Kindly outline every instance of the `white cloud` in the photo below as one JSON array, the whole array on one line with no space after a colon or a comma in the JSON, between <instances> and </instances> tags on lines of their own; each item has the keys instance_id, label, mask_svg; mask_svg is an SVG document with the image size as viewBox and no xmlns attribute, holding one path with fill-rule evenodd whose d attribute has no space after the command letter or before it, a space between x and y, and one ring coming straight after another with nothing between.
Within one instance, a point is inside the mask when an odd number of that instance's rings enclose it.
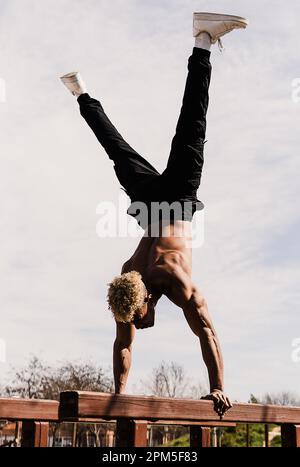
<instances>
[{"instance_id":1,"label":"white cloud","mask_svg":"<svg viewBox=\"0 0 300 467\"><path fill-rule=\"evenodd\" d=\"M117 200L119 189L110 162L79 115L77 104L58 81L60 75L74 69L81 70L94 96L100 98L111 119L132 145L161 170L165 166L181 103L186 73L187 59L193 45L191 34L191 11L208 8L195 1L111 2L90 0L83 3L75 0L14 2L2 1L0 24L1 62L0 77L6 81L7 103L0 103L1 140L0 145L1 195L2 207L0 236L1 246L1 303L2 323L0 337L6 340L8 363L21 362L30 353L38 353L53 361L65 357L93 357L105 366L111 364L111 349L114 333L113 323L105 307L105 285L136 247L136 239L98 239L95 232L97 204L102 200ZM204 247L194 252L194 278L206 295L224 350L228 388L234 397L246 400L249 393L294 388L300 367L291 361L291 341L300 333L297 309L299 302L299 263L289 252L289 244L297 239L299 183L297 175L299 171L299 107L291 99L291 81L300 75L297 59L299 5L274 1L270 15L270 3L246 0L238 11L234 1L210 1L209 9L246 15L251 19L248 31L236 32L224 40L226 51L222 56L215 50L212 56L213 74L203 181L199 195L206 205L206 241ZM180 361L192 374L203 376L204 370L197 341L193 339L180 311L164 300L158 311L157 328L137 334L131 386L163 359ZM282 237L285 243L275 242Z\"/></svg>"}]
</instances>

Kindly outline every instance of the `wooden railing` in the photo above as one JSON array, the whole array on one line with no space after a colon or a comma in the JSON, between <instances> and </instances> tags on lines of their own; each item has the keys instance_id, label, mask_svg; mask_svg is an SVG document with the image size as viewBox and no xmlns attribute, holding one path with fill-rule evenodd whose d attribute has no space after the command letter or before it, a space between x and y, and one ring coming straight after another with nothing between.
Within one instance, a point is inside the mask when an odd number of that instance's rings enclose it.
<instances>
[{"instance_id":1,"label":"wooden railing","mask_svg":"<svg viewBox=\"0 0 300 467\"><path fill-rule=\"evenodd\" d=\"M190 426L190 445L194 447L208 446L210 427L225 426L229 424L244 423L248 424L252 423L275 424L281 424L282 446L300 446L300 408L255 404L236 404L227 412L222 421L213 409L213 405L211 401L120 395L114 395L102 393L80 392L61 392L60 405L60 418L71 421L78 421L87 420L94 421L102 419L106 420L117 419L117 425L116 446L146 446L147 423L176 423Z\"/></svg>"},{"instance_id":2,"label":"wooden railing","mask_svg":"<svg viewBox=\"0 0 300 467\"><path fill-rule=\"evenodd\" d=\"M68 391L61 393L60 402L50 401L12 399L0 399L0 419L15 421L22 421L22 439L21 446L29 446L44 447L48 445L49 429L49 422L71 422L98 423L110 421L116 421L116 447L147 447L147 431L149 425L179 425L188 426L190 431L190 447L210 447L210 428L234 426L238 423L253 424L257 423L270 424L276 424L281 426L282 446L287 447L300 447L300 408L257 404L235 404L225 415L222 421L214 410L212 401L150 397L123 395L117 395L102 393Z\"/></svg>"},{"instance_id":3,"label":"wooden railing","mask_svg":"<svg viewBox=\"0 0 300 467\"><path fill-rule=\"evenodd\" d=\"M59 418L59 403L56 401L27 399L18 399L14 398L10 399L4 398L0 398L0 420L22 422L20 433L21 447L48 447L49 431L49 422L58 422Z\"/></svg>"}]
</instances>

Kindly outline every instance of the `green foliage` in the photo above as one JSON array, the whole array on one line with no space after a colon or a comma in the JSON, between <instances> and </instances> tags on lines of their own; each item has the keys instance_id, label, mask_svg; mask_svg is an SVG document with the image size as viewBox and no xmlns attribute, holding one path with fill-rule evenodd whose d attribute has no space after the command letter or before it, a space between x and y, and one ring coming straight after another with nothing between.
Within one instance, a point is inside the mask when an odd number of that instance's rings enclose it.
<instances>
[{"instance_id":1,"label":"green foliage","mask_svg":"<svg viewBox=\"0 0 300 467\"><path fill-rule=\"evenodd\" d=\"M271 447L282 447L281 437L282 436L279 435L275 436L272 440L270 444Z\"/></svg>"},{"instance_id":2,"label":"green foliage","mask_svg":"<svg viewBox=\"0 0 300 467\"><path fill-rule=\"evenodd\" d=\"M221 440L221 447L246 447L246 441L247 433L245 424L240 424L236 427L232 427L216 429ZM264 447L264 424L254 424L249 426L249 447ZM163 445L165 447L189 447L189 436L188 434L177 438L170 442ZM271 447L281 447L281 436L275 436L270 444ZM272 431L272 428L276 425L269 425L269 431Z\"/></svg>"},{"instance_id":3,"label":"green foliage","mask_svg":"<svg viewBox=\"0 0 300 467\"><path fill-rule=\"evenodd\" d=\"M256 404L260 403L259 402L259 399L251 393L250 396L249 403Z\"/></svg>"},{"instance_id":4,"label":"green foliage","mask_svg":"<svg viewBox=\"0 0 300 467\"><path fill-rule=\"evenodd\" d=\"M175 439L174 440L163 445L163 447L189 447L190 440L188 435L188 434Z\"/></svg>"},{"instance_id":5,"label":"green foliage","mask_svg":"<svg viewBox=\"0 0 300 467\"><path fill-rule=\"evenodd\" d=\"M247 429L245 424L239 424L236 428L232 427L226 428L221 428L221 443L222 447L246 447ZM261 424L249 425L249 445L252 447L262 447L264 442L264 425Z\"/></svg>"}]
</instances>

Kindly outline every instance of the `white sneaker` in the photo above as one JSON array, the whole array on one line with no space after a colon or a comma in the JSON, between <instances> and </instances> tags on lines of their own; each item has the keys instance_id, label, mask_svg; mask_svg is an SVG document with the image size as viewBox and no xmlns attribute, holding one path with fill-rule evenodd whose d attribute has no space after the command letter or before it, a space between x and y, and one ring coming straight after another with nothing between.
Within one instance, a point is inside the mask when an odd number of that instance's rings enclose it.
<instances>
[{"instance_id":1,"label":"white sneaker","mask_svg":"<svg viewBox=\"0 0 300 467\"><path fill-rule=\"evenodd\" d=\"M194 13L193 22L193 36L197 37L200 33L205 32L210 35L212 44L216 43L218 41L222 47L221 37L235 29L243 28L247 27L248 23L247 19L237 16L222 14L210 13L198 12Z\"/></svg>"},{"instance_id":2,"label":"white sneaker","mask_svg":"<svg viewBox=\"0 0 300 467\"><path fill-rule=\"evenodd\" d=\"M69 90L73 95L78 97L79 96L87 92L87 89L85 84L79 72L72 72L65 75L60 78L63 83Z\"/></svg>"}]
</instances>

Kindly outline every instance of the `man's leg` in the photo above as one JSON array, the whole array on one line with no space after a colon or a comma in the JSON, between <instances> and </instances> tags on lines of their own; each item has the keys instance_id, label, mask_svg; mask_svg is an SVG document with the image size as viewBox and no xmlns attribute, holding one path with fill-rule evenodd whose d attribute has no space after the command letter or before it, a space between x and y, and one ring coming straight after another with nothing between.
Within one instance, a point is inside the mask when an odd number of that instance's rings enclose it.
<instances>
[{"instance_id":1,"label":"man's leg","mask_svg":"<svg viewBox=\"0 0 300 467\"><path fill-rule=\"evenodd\" d=\"M198 188L200 184L203 162L203 151L205 139L206 125L206 117L209 101L209 94L208 94L211 75L210 51L194 47L192 55L189 59L188 68L188 73L181 111L176 129L176 133L173 139L168 163L163 175L168 181L168 185L172 191L176 190L176 194L179 198L185 195L194 193Z\"/></svg>"},{"instance_id":2,"label":"man's leg","mask_svg":"<svg viewBox=\"0 0 300 467\"><path fill-rule=\"evenodd\" d=\"M136 152L123 138L111 122L105 113L102 106L98 100L92 98L86 93L79 95L78 100L81 114L86 121L105 150L110 159L114 161L114 168L117 176L121 184L130 196L132 189L139 183L151 177L159 175L159 172L145 159Z\"/></svg>"},{"instance_id":3,"label":"man's leg","mask_svg":"<svg viewBox=\"0 0 300 467\"><path fill-rule=\"evenodd\" d=\"M184 198L196 198L196 193L200 184L203 164L203 150L205 141L206 123L206 117L209 100L208 94L211 75L210 52L210 46L218 41L220 46L222 37L235 29L246 28L248 21L244 18L238 16L209 13L194 13L193 34L195 38L195 45L192 55L189 59L188 74L181 112L172 145L167 167L163 174L167 186L172 196Z\"/></svg>"}]
</instances>

